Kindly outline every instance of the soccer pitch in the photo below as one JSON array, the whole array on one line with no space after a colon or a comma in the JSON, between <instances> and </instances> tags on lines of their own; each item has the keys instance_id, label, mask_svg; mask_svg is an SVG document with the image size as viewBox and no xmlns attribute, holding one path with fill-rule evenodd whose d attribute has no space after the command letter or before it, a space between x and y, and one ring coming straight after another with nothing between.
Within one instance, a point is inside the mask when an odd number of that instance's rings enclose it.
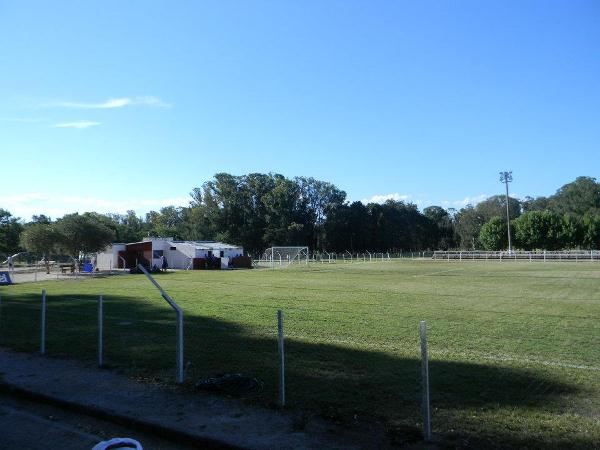
<instances>
[{"instance_id":1,"label":"soccer pitch","mask_svg":"<svg viewBox=\"0 0 600 450\"><path fill-rule=\"evenodd\" d=\"M283 309L286 341L286 389L288 408L326 417L349 424L379 423L400 443L416 439L421 427L419 320L428 321L432 418L432 430L443 444L470 447L547 447L594 448L600 441L600 263L453 262L393 261L298 265L282 270L182 271L155 276L158 282L184 310L186 387L205 375L239 372L258 377L265 382L264 392L251 396L248 401L276 405L278 372L276 310ZM1 287L0 345L24 351L39 350L40 291L47 290L47 354L80 359L93 363L96 358L96 298L104 294L106 364L136 377L173 382L175 373L175 314L143 275L127 275L87 280L71 280Z\"/></svg>"}]
</instances>

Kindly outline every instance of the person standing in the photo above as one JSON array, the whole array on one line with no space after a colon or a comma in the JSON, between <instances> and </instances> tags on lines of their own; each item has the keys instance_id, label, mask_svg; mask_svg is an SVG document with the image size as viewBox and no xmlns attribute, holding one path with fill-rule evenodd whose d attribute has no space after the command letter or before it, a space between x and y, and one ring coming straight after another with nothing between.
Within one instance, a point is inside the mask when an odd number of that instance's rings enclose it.
<instances>
[{"instance_id":1,"label":"person standing","mask_svg":"<svg viewBox=\"0 0 600 450\"><path fill-rule=\"evenodd\" d=\"M7 258L7 260L9 272L14 272L14 266L13 257L9 255Z\"/></svg>"},{"instance_id":2,"label":"person standing","mask_svg":"<svg viewBox=\"0 0 600 450\"><path fill-rule=\"evenodd\" d=\"M168 265L166 257L163 254L160 258L161 262L161 267L163 271L166 271L168 267Z\"/></svg>"},{"instance_id":3,"label":"person standing","mask_svg":"<svg viewBox=\"0 0 600 450\"><path fill-rule=\"evenodd\" d=\"M50 274L50 266L48 258L44 255L42 259L42 261L44 264L46 270L46 274Z\"/></svg>"}]
</instances>

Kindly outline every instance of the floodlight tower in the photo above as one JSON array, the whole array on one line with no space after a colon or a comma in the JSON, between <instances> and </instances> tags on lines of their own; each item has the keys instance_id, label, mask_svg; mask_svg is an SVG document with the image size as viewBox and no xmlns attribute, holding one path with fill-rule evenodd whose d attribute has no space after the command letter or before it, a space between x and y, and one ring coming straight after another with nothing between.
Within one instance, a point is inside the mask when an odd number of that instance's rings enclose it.
<instances>
[{"instance_id":1,"label":"floodlight tower","mask_svg":"<svg viewBox=\"0 0 600 450\"><path fill-rule=\"evenodd\" d=\"M509 204L509 200L508 183L513 181L512 171L505 171L500 173L500 181L505 184L506 190L506 207L507 219L508 241L508 251L510 255L512 251L511 242L510 227Z\"/></svg>"}]
</instances>

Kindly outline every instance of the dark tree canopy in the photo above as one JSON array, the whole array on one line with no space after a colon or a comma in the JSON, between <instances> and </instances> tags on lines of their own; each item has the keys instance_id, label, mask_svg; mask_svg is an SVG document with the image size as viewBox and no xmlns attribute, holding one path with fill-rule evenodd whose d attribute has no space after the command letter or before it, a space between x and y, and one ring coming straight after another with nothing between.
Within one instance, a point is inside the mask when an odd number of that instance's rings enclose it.
<instances>
[{"instance_id":1,"label":"dark tree canopy","mask_svg":"<svg viewBox=\"0 0 600 450\"><path fill-rule=\"evenodd\" d=\"M19 218L13 217L9 211L0 208L0 253L6 254L13 254L18 252L22 249L19 244L19 236L23 229L23 225L19 222Z\"/></svg>"}]
</instances>

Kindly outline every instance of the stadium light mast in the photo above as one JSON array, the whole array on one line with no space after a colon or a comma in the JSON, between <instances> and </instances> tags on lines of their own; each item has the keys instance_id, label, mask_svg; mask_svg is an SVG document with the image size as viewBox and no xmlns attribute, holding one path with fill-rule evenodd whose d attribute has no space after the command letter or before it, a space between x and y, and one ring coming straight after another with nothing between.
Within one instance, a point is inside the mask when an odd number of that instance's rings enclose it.
<instances>
[{"instance_id":1,"label":"stadium light mast","mask_svg":"<svg viewBox=\"0 0 600 450\"><path fill-rule=\"evenodd\" d=\"M512 171L505 171L500 173L500 181L505 184L506 190L506 209L507 219L508 241L508 253L511 254L512 252L511 242L510 227L509 204L509 198L508 183L513 181Z\"/></svg>"}]
</instances>

